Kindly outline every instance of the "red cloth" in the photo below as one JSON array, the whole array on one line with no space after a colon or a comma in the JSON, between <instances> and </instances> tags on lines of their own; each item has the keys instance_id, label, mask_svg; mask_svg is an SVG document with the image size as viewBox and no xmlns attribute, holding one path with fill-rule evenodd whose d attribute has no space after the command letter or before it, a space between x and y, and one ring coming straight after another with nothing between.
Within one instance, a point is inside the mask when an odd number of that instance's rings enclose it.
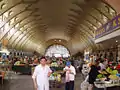
<instances>
[{"instance_id":1,"label":"red cloth","mask_svg":"<svg viewBox=\"0 0 120 90\"><path fill-rule=\"evenodd\" d=\"M116 69L120 69L120 64L118 64L116 68Z\"/></svg>"}]
</instances>

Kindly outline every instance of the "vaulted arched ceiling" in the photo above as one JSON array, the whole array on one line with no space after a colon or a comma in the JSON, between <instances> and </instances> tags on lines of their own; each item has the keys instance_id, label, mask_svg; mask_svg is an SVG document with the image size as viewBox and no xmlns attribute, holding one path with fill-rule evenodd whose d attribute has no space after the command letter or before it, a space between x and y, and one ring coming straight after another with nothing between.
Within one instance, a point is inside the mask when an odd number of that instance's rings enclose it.
<instances>
[{"instance_id":1,"label":"vaulted arched ceiling","mask_svg":"<svg viewBox=\"0 0 120 90\"><path fill-rule=\"evenodd\" d=\"M94 42L94 34L95 30L104 24L109 20L113 18L117 13L110 5L112 5L104 0L0 0L0 30L1 34L0 35L0 39L1 41L5 39L9 40L8 41L8 48L15 48L21 50L35 50L39 52L40 53L44 53L46 48L50 45L56 43L62 44L69 48L72 54L77 52L78 51L83 51L85 48L90 47L94 49L96 48L96 46ZM61 40L60 42L58 41Z\"/></svg>"}]
</instances>

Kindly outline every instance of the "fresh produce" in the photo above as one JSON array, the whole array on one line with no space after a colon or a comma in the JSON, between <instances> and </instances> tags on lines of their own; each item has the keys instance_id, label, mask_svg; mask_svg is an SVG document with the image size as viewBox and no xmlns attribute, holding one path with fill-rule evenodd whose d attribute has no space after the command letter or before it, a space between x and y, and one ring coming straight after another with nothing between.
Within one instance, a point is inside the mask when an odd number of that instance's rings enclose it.
<instances>
[{"instance_id":1,"label":"fresh produce","mask_svg":"<svg viewBox=\"0 0 120 90\"><path fill-rule=\"evenodd\" d=\"M57 79L58 82L61 82L61 76L62 75L58 74L56 79Z\"/></svg>"},{"instance_id":2,"label":"fresh produce","mask_svg":"<svg viewBox=\"0 0 120 90\"><path fill-rule=\"evenodd\" d=\"M14 65L20 65L20 61L17 61L17 63L16 61Z\"/></svg>"},{"instance_id":3,"label":"fresh produce","mask_svg":"<svg viewBox=\"0 0 120 90\"><path fill-rule=\"evenodd\" d=\"M58 64L56 62L52 62L54 63L51 63L51 67L58 67Z\"/></svg>"},{"instance_id":4,"label":"fresh produce","mask_svg":"<svg viewBox=\"0 0 120 90\"><path fill-rule=\"evenodd\" d=\"M118 77L115 75L111 75L108 77L112 80L118 80Z\"/></svg>"},{"instance_id":5,"label":"fresh produce","mask_svg":"<svg viewBox=\"0 0 120 90\"><path fill-rule=\"evenodd\" d=\"M113 70L111 73L111 75L115 75L119 73L118 72L117 70Z\"/></svg>"},{"instance_id":6,"label":"fresh produce","mask_svg":"<svg viewBox=\"0 0 120 90\"><path fill-rule=\"evenodd\" d=\"M51 80L55 80L59 82L61 82L61 75L59 73L55 72L53 73L52 73L49 79Z\"/></svg>"},{"instance_id":7,"label":"fresh produce","mask_svg":"<svg viewBox=\"0 0 120 90\"><path fill-rule=\"evenodd\" d=\"M106 77L102 74L99 74L97 77L98 79Z\"/></svg>"},{"instance_id":8,"label":"fresh produce","mask_svg":"<svg viewBox=\"0 0 120 90\"><path fill-rule=\"evenodd\" d=\"M105 70L109 73L113 72L111 71L113 70L109 67Z\"/></svg>"}]
</instances>

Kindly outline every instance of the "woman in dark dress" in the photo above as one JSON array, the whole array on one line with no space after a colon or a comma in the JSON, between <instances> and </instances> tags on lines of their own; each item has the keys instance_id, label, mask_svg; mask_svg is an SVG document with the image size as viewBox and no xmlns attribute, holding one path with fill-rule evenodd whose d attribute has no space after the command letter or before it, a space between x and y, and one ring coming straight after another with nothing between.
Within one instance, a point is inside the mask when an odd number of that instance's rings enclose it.
<instances>
[{"instance_id":1,"label":"woman in dark dress","mask_svg":"<svg viewBox=\"0 0 120 90\"><path fill-rule=\"evenodd\" d=\"M94 65L91 66L91 69L89 73L89 80L88 81L90 85L90 88L88 89L93 90L94 83L97 77L97 76L99 73L100 68L98 67L99 63L97 60Z\"/></svg>"}]
</instances>

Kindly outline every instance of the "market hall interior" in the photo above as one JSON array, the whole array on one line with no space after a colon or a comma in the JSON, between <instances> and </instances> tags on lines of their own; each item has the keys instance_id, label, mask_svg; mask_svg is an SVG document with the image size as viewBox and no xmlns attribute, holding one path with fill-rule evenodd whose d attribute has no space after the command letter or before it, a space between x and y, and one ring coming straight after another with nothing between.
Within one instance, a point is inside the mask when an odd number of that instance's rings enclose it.
<instances>
[{"instance_id":1,"label":"market hall interior","mask_svg":"<svg viewBox=\"0 0 120 90\"><path fill-rule=\"evenodd\" d=\"M64 90L65 81L63 69L65 66L66 61L71 61L76 70L77 73L75 81L75 90L82 90L81 85L85 78L81 70L81 66L80 65L82 61L86 64L95 62L98 57L104 60L108 60L112 66L120 65L120 0L0 0L0 90L34 90L32 78L32 74L36 65L38 65L41 56L46 56L47 60L47 64L49 64L52 69L57 70L50 76L50 90ZM58 80L54 79L58 76ZM120 81L119 84L119 88L118 90L120 89ZM119 68L118 72L120 70L120 66ZM95 89L99 89L99 87Z\"/></svg>"}]
</instances>

